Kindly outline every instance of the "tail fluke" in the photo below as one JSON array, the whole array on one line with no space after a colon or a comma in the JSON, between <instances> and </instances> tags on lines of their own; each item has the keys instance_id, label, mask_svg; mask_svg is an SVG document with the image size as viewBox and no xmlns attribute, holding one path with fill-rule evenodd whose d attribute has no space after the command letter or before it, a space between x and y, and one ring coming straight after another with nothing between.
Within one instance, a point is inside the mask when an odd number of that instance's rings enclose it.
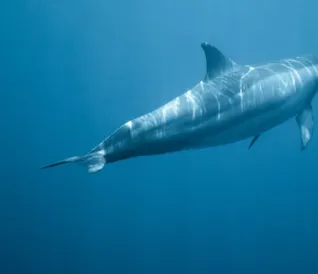
<instances>
[{"instance_id":1,"label":"tail fluke","mask_svg":"<svg viewBox=\"0 0 318 274\"><path fill-rule=\"evenodd\" d=\"M102 170L106 162L105 157L105 153L102 149L101 151L96 151L83 156L76 156L64 159L64 160L45 166L41 167L41 169L44 169L53 167L69 163L77 163L83 165L87 168L89 173L93 173Z\"/></svg>"}]
</instances>

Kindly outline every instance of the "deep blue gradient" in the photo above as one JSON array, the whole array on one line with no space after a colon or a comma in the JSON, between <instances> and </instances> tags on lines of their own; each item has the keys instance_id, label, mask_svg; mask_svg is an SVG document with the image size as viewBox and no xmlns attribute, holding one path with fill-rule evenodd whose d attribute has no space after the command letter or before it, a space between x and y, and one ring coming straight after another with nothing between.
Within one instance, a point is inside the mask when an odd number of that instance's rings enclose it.
<instances>
[{"instance_id":1,"label":"deep blue gradient","mask_svg":"<svg viewBox=\"0 0 318 274\"><path fill-rule=\"evenodd\" d=\"M300 151L300 134L294 119L262 136L251 151L247 150L249 140L227 146L167 155L133 159L109 165L100 173L90 174L80 167L71 165L49 170L39 170L40 166L71 156L85 153L124 122L150 111L185 91L203 78L205 71L205 62L200 43L206 41L214 44L237 62L250 64L308 53L318 54L317 3L313 0L295 1L291 0L269 1L236 0L158 1L141 0L137 1L29 0L7 1L0 3L0 48L1 133L0 212L0 273L46 274L55 273L126 273L163 274L176 273L311 274L318 272L318 179L318 134L304 153ZM313 102L315 117L318 117L318 99Z\"/></svg>"}]
</instances>

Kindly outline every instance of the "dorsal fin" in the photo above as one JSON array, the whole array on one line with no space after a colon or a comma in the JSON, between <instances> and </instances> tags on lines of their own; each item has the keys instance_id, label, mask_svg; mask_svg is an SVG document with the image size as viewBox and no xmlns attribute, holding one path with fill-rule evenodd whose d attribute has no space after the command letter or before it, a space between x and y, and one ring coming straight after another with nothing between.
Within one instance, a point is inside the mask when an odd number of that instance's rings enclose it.
<instances>
[{"instance_id":1,"label":"dorsal fin","mask_svg":"<svg viewBox=\"0 0 318 274\"><path fill-rule=\"evenodd\" d=\"M201 46L204 51L206 59L206 72L205 79L203 80L207 81L212 79L217 76L230 71L234 69L237 66L235 62L228 58L219 50L214 46L208 43L202 43Z\"/></svg>"}]
</instances>

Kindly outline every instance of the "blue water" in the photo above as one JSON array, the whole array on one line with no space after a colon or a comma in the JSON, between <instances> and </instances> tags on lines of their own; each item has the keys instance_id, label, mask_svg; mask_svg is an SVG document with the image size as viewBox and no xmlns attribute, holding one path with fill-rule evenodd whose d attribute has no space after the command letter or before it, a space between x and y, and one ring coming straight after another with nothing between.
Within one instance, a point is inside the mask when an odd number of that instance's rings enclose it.
<instances>
[{"instance_id":1,"label":"blue water","mask_svg":"<svg viewBox=\"0 0 318 274\"><path fill-rule=\"evenodd\" d=\"M0 84L1 98L0 247L0 273L46 274L53 273L143 273L148 274L189 273L221 273L246 274L265 273L312 274L318 272L318 184L317 180L318 150L318 138L316 134L305 152L300 152L300 135L294 119L262 136L251 151L247 150L249 140L222 147L128 160L109 165L100 173L90 174L80 167L71 165L49 170L39 170L39 167L69 156L85 153L123 123L157 107L185 91L203 78L205 71L205 62L200 43L206 41L212 43L237 62L250 64L308 53L318 54L317 3L313 0L295 1L291 0L269 1L236 0L158 1L101 1L66 0L62 1L19 0L1 2ZM318 117L318 99L313 102L314 114Z\"/></svg>"}]
</instances>

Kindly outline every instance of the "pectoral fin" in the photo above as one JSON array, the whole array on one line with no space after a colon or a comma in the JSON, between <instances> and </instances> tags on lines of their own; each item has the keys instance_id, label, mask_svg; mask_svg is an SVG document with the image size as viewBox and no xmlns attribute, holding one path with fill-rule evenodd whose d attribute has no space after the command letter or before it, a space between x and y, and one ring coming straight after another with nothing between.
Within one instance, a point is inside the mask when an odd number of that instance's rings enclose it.
<instances>
[{"instance_id":1,"label":"pectoral fin","mask_svg":"<svg viewBox=\"0 0 318 274\"><path fill-rule=\"evenodd\" d=\"M251 142L248 148L249 150L253 145L253 144L257 141L260 136L261 135L258 135L254 136L254 137Z\"/></svg>"},{"instance_id":2,"label":"pectoral fin","mask_svg":"<svg viewBox=\"0 0 318 274\"><path fill-rule=\"evenodd\" d=\"M296 118L296 120L299 126L301 134L301 149L303 150L306 148L312 137L313 131L314 122L313 118L312 109L311 105L308 105Z\"/></svg>"}]
</instances>

